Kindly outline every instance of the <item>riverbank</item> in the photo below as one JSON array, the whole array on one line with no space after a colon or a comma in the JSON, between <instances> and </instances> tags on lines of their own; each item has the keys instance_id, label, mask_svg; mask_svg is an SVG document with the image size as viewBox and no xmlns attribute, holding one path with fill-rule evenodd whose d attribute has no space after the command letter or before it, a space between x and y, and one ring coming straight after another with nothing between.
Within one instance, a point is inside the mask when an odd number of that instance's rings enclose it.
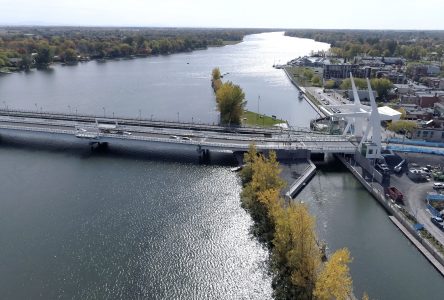
<instances>
[{"instance_id":1,"label":"riverbank","mask_svg":"<svg viewBox=\"0 0 444 300\"><path fill-rule=\"evenodd\" d=\"M412 242L416 247L418 243L423 246L417 248L444 277L444 256L434 247L432 243L425 238L414 228L412 220L408 219L397 205L391 202L378 187L377 183L373 182L367 182L359 171L357 166L353 166L350 162L338 154L337 157L344 165L358 180L367 191L382 205L385 210L400 223L394 222L395 225L400 224L403 226L397 226L402 232L406 231L410 234L406 237L408 238L414 237L417 242Z\"/></svg>"},{"instance_id":2,"label":"riverbank","mask_svg":"<svg viewBox=\"0 0 444 300\"><path fill-rule=\"evenodd\" d=\"M268 116L264 114L259 114L251 111L245 110L242 116L242 125L252 126L267 127L272 127L281 124L285 127L288 127L286 121L278 119L274 116Z\"/></svg>"},{"instance_id":3,"label":"riverbank","mask_svg":"<svg viewBox=\"0 0 444 300\"><path fill-rule=\"evenodd\" d=\"M326 117L325 113L320 109L321 104L318 102L314 96L310 94L310 93L306 88L302 86L300 82L298 82L296 78L292 75L286 67L285 67L281 69L283 69L288 78L294 86L298 89L299 93L303 95L303 99L322 117Z\"/></svg>"}]
</instances>

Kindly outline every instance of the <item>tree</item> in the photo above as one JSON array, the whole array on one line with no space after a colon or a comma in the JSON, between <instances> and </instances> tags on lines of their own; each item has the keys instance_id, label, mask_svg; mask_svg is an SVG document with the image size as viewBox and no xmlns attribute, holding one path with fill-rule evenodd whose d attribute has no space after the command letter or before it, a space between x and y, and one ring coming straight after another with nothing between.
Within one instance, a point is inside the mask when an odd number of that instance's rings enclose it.
<instances>
[{"instance_id":1,"label":"tree","mask_svg":"<svg viewBox=\"0 0 444 300\"><path fill-rule=\"evenodd\" d=\"M406 115L406 111L405 108L401 107L398 109L396 110L399 111L401 113L401 117L399 118L404 119L405 119Z\"/></svg>"},{"instance_id":2,"label":"tree","mask_svg":"<svg viewBox=\"0 0 444 300\"><path fill-rule=\"evenodd\" d=\"M343 248L335 252L326 263L324 268L321 272L316 282L314 293L313 293L316 298L320 300L329 300L331 299L344 300L350 297L352 289L352 279L351 279L348 265L351 261L349 249Z\"/></svg>"},{"instance_id":3,"label":"tree","mask_svg":"<svg viewBox=\"0 0 444 300\"><path fill-rule=\"evenodd\" d=\"M336 82L333 80L329 80L325 81L324 87L327 89L332 89L336 86Z\"/></svg>"},{"instance_id":4,"label":"tree","mask_svg":"<svg viewBox=\"0 0 444 300\"><path fill-rule=\"evenodd\" d=\"M230 125L235 124L237 125L241 123L241 117L243 113L246 103L245 99L245 95L241 88L237 85L235 85L231 82L227 82L222 84L216 93L216 98L218 109L221 115L221 123Z\"/></svg>"},{"instance_id":5,"label":"tree","mask_svg":"<svg viewBox=\"0 0 444 300\"><path fill-rule=\"evenodd\" d=\"M54 52L52 48L47 44L49 43L40 43L38 46L37 51L37 55L35 59L37 66L42 67L47 67L53 60Z\"/></svg>"},{"instance_id":6,"label":"tree","mask_svg":"<svg viewBox=\"0 0 444 300\"><path fill-rule=\"evenodd\" d=\"M321 78L317 75L314 75L311 80L311 81L314 86L319 86L317 87L321 86L322 80L321 82Z\"/></svg>"},{"instance_id":7,"label":"tree","mask_svg":"<svg viewBox=\"0 0 444 300\"><path fill-rule=\"evenodd\" d=\"M217 80L221 78L221 73L219 68L217 67L213 69L212 72L212 79L213 81Z\"/></svg>"},{"instance_id":8,"label":"tree","mask_svg":"<svg viewBox=\"0 0 444 300\"><path fill-rule=\"evenodd\" d=\"M63 55L64 61L68 63L75 62L77 61L77 53L74 49L70 48L67 48Z\"/></svg>"},{"instance_id":9,"label":"tree","mask_svg":"<svg viewBox=\"0 0 444 300\"><path fill-rule=\"evenodd\" d=\"M379 98L381 99L385 98L388 94L389 91L393 86L392 82L388 79L384 78L377 79L379 78L373 78L375 79L371 79L371 83L372 89L374 89L377 93Z\"/></svg>"},{"instance_id":10,"label":"tree","mask_svg":"<svg viewBox=\"0 0 444 300\"><path fill-rule=\"evenodd\" d=\"M311 299L315 285L319 268L321 264L321 257L319 248L316 242L315 227L315 222L314 217L310 215L305 204L291 202L283 211L282 215L275 219L276 226L273 243L274 247L273 252L273 257L276 261L278 266L281 266L279 270L280 276L291 280L287 284L288 287L294 286L294 288L289 288L285 293L296 293L289 298L306 299Z\"/></svg>"},{"instance_id":11,"label":"tree","mask_svg":"<svg viewBox=\"0 0 444 300\"><path fill-rule=\"evenodd\" d=\"M357 89L366 89L367 87L367 83L365 79L359 78L354 78L355 86L356 84ZM346 90L350 90L352 87L350 78L347 78L343 80L340 86L341 89Z\"/></svg>"},{"instance_id":12,"label":"tree","mask_svg":"<svg viewBox=\"0 0 444 300\"><path fill-rule=\"evenodd\" d=\"M388 125L388 129L395 132L413 132L414 129L417 128L417 123L413 121L400 120L398 121L393 121Z\"/></svg>"}]
</instances>

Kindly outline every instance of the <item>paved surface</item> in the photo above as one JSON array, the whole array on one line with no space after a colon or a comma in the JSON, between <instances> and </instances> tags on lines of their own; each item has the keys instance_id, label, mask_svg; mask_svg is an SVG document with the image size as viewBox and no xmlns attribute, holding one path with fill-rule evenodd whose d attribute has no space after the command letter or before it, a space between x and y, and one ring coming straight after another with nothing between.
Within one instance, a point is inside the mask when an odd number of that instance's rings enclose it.
<instances>
[{"instance_id":1,"label":"paved surface","mask_svg":"<svg viewBox=\"0 0 444 300\"><path fill-rule=\"evenodd\" d=\"M405 204L406 208L410 211L413 216L415 216L418 222L424 225L428 232L430 232L440 243L444 245L444 232L440 230L437 226L432 223L430 219L432 215L430 213L426 208L425 200L427 192L433 192L433 181L428 182L418 183L414 182L408 178L404 173L402 176L398 177L393 175L391 179L392 186L396 187L404 194Z\"/></svg>"},{"instance_id":2,"label":"paved surface","mask_svg":"<svg viewBox=\"0 0 444 300\"><path fill-rule=\"evenodd\" d=\"M120 119L112 120L108 119L106 124L111 125L117 120L118 130L111 129L109 130L99 129L95 123L85 120L91 117L57 115L59 116L33 113L26 114L22 112L18 115L0 115L0 128L6 129L76 135L77 137L104 142L114 139L122 139L186 145L225 150L246 150L251 143L256 144L257 148L262 150L279 149L290 150L307 149L317 153L353 153L356 147L346 137L322 135L307 131L272 129L248 128L237 128L230 132L221 132L220 128L228 129L220 126L172 123L162 126L158 124L153 125L148 122L137 124L137 120L124 120ZM128 125L135 122L137 125Z\"/></svg>"}]
</instances>

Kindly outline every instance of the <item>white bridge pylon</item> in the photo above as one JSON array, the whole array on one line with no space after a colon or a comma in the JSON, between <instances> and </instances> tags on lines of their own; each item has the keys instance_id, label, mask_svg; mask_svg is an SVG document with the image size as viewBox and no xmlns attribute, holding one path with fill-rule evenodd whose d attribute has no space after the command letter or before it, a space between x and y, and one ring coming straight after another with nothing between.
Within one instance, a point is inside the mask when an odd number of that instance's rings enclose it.
<instances>
[{"instance_id":1,"label":"white bridge pylon","mask_svg":"<svg viewBox=\"0 0 444 300\"><path fill-rule=\"evenodd\" d=\"M387 106L381 107L377 107L374 95L371 86L370 81L367 77L367 83L370 102L370 106L364 105L360 102L359 95L351 73L350 72L350 77L354 99L354 104L336 105L331 105L331 107L340 109L341 113L333 113L332 116L345 119L347 123L342 135L348 134L353 126L354 132L353 131L354 136L361 139L359 146L360 149L363 143L371 143L375 149L373 151L375 158L380 154L381 146L381 121L394 121L400 119L401 113Z\"/></svg>"}]
</instances>

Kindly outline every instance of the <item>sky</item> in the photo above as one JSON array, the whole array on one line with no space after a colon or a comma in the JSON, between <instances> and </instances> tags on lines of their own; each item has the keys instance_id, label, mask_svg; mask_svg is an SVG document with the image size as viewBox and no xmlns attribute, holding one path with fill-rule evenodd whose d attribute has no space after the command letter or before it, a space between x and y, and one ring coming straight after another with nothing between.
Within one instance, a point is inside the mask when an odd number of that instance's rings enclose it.
<instances>
[{"instance_id":1,"label":"sky","mask_svg":"<svg viewBox=\"0 0 444 300\"><path fill-rule=\"evenodd\" d=\"M59 25L102 26L181 27L268 28L316 28L351 29L444 29L444 0L370 0L366 1L352 0L318 0L312 1L282 0L138 0L0 0L0 25Z\"/></svg>"}]
</instances>

